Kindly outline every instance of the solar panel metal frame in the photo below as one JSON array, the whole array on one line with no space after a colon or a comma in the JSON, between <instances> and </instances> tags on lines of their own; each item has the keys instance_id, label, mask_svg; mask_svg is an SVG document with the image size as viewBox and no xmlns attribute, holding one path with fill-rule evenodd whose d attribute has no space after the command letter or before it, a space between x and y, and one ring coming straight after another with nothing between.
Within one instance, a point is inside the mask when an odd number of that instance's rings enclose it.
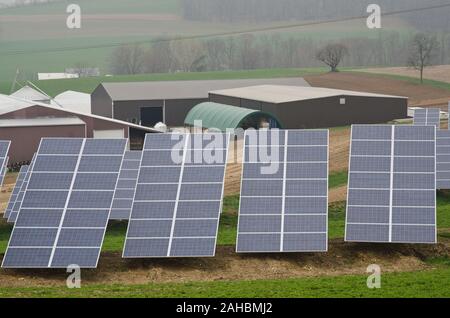
<instances>
[{"instance_id":1,"label":"solar panel metal frame","mask_svg":"<svg viewBox=\"0 0 450 318\"><path fill-rule=\"evenodd\" d=\"M116 198L116 192L114 195L113 204L110 215L110 220L129 220L131 213L133 202L134 192L136 188L137 180L138 176L135 178L128 178L124 177L122 178L119 174L118 185L116 190L128 190L133 191L133 195L129 198ZM143 151L126 151L123 161L124 163L128 162L137 162L138 166L137 169L128 169L124 168L124 164L122 166L120 174L121 174L125 171L135 171L139 172L140 163L142 156ZM115 208L114 205L119 201L125 201L130 202L130 208ZM119 183L122 181L134 181L134 187L119 188ZM127 154L131 154L132 153L139 154L139 159L126 159ZM125 212L123 211L127 211L127 215L121 214Z\"/></svg>"},{"instance_id":2,"label":"solar panel metal frame","mask_svg":"<svg viewBox=\"0 0 450 318\"><path fill-rule=\"evenodd\" d=\"M436 186L436 156L434 156L434 171L426 173L422 172L417 172L417 174L434 174L434 189L404 189L408 191L421 190L434 191L434 206L424 206L423 209L428 208L434 208L434 224L417 224L405 223L403 224L393 221L393 208L407 208L411 209L414 207L400 207L397 205L393 206L393 191L402 191L403 189L396 188L393 183L394 174L413 174L416 172L402 172L396 171L394 166L395 162L395 158L399 158L403 157L408 158L422 157L417 155L401 156L395 154L395 144L398 139L396 139L395 132L397 127L404 128L416 128L429 129L434 125L424 126L415 125L411 126L393 125L352 125L351 132L351 136L348 178L349 182L347 194L347 201L345 225L345 242L351 242L374 243L405 244L437 244L437 211L436 207L437 203ZM383 139L384 143L390 141L391 155L387 156L391 162L391 166L389 172L378 172L381 173L389 173L391 180L391 184L389 188L382 188L390 191L389 205L383 208L389 208L389 223L361 222L349 222L349 207L354 207L349 202L350 192L354 190L350 187L351 177L351 163L354 156L352 147L354 142L353 135L354 127L391 127L392 130L390 139ZM394 226L421 226L423 227L428 226L434 228L434 242L429 242L421 241L393 240ZM364 239L349 239L349 233L348 226L353 224L389 226L389 234L387 240ZM405 139L400 141L419 142L427 142L434 143L434 154L436 154L436 132L439 130L434 126L434 139L415 140ZM365 157L379 157L381 156L365 155ZM374 207L374 205L367 205L367 207ZM362 139L355 139L359 141L365 141ZM376 141L376 139L370 139L370 141ZM370 171L366 173L374 173L374 171Z\"/></svg>"},{"instance_id":3,"label":"solar panel metal frame","mask_svg":"<svg viewBox=\"0 0 450 318\"><path fill-rule=\"evenodd\" d=\"M436 188L440 190L446 190L450 189L450 130L437 130L436 141L436 157L437 155L436 164Z\"/></svg>"},{"instance_id":4,"label":"solar panel metal frame","mask_svg":"<svg viewBox=\"0 0 450 318\"><path fill-rule=\"evenodd\" d=\"M439 130L440 126L440 114L441 110L438 108L424 108L420 109L416 109L414 112L414 125L424 126L433 125L437 127Z\"/></svg>"},{"instance_id":5,"label":"solar panel metal frame","mask_svg":"<svg viewBox=\"0 0 450 318\"><path fill-rule=\"evenodd\" d=\"M14 205L16 201L26 175L28 170L29 165L23 165L21 167L17 177L16 183L13 190L11 195L6 209L4 215L4 219L8 219Z\"/></svg>"},{"instance_id":6,"label":"solar panel metal frame","mask_svg":"<svg viewBox=\"0 0 450 318\"><path fill-rule=\"evenodd\" d=\"M2 147L2 150L0 154L0 179L0 186L3 186L3 183L6 171L5 168L6 167L8 163L9 157L7 156L10 149L11 141L1 140L0 141L0 145L4 146L5 144L6 146L7 147Z\"/></svg>"},{"instance_id":7,"label":"solar panel metal frame","mask_svg":"<svg viewBox=\"0 0 450 318\"><path fill-rule=\"evenodd\" d=\"M127 245L129 238L130 227L133 219L133 212L136 201L136 194L142 169L144 166L142 164L146 150L144 142L138 179L136 186L135 195L133 199L133 207L128 226L122 257L131 259L136 258L148 259L161 258L200 258L213 257L215 256L220 218L223 206L224 189L224 185L229 152L230 141L231 133L218 133L214 132L209 135L221 135L225 138L226 146L220 149L214 147L214 150L223 150L224 154L223 173L223 177L221 181L221 192L219 200L197 200L200 202L212 201L220 203L217 215L215 230L214 244L212 254L208 255L194 255L193 253L190 255L171 255L173 245L170 243L175 238L182 238L180 237L174 236L175 225L177 220L178 204L180 202L179 195L183 183L184 172L182 166L185 166L187 150L196 151L195 146L190 147L189 141L192 136L210 134L208 133L184 133L178 135L185 135L186 137L185 143L183 147L183 159L180 165L180 170L179 180L176 184L178 188L178 193L175 201L170 200L170 202L175 202L171 225L172 229L168 238L169 242L166 255L126 255ZM189 237L189 239L204 239L211 238L206 236L201 236L197 237ZM186 218L186 220L203 220L206 218ZM158 148L150 148L146 151L158 151ZM177 133L164 133L163 135L179 134ZM161 151L170 150L170 148L165 149L160 149ZM216 166L222 166L222 164L216 164ZM155 202L155 200L146 200L149 201ZM187 184L192 184L192 182L187 182ZM212 184L211 182L207 182L207 184ZM158 185L158 183L154 183L153 185ZM151 134L147 134L146 136L153 135ZM168 239L165 236L164 239Z\"/></svg>"},{"instance_id":8,"label":"solar panel metal frame","mask_svg":"<svg viewBox=\"0 0 450 318\"><path fill-rule=\"evenodd\" d=\"M9 157L5 157L7 158L5 159L4 164L1 171L0 182L0 186L3 186L4 184L4 180L6 176L7 171L8 169Z\"/></svg>"},{"instance_id":9,"label":"solar panel metal frame","mask_svg":"<svg viewBox=\"0 0 450 318\"><path fill-rule=\"evenodd\" d=\"M21 207L22 201L26 191L27 184L29 180L31 173L32 168L36 157L36 152L33 156L23 181L19 192L17 196L14 204L8 217L7 222L10 223L15 223L16 219Z\"/></svg>"},{"instance_id":10,"label":"solar panel metal frame","mask_svg":"<svg viewBox=\"0 0 450 318\"><path fill-rule=\"evenodd\" d=\"M98 152L86 151L88 142L107 142L113 140L105 139L65 138L42 138L37 154L38 154L44 141L47 140L61 140L80 141L81 145L77 153L58 153L53 154L45 153L41 156L68 156L76 158L76 164L73 171L63 171L57 170L52 171L40 170L34 173L46 174L51 173L71 174L70 188L57 187L53 190L43 190L38 188L31 190L28 188L33 179L33 174L39 155L36 155L30 174L30 178L26 190L32 192L47 191L55 191L66 192L64 208L56 207L52 208L48 207L33 207L21 208L18 215L17 221L14 226L2 264L2 268L65 268L72 264L62 265L54 264L57 251L68 251L74 253L75 250L93 250L96 258L95 264L90 265L78 264L80 268L97 268L112 204L112 199L122 163L127 143L127 139L114 139L114 141L123 141L123 153L113 153L105 154ZM26 209L35 210L39 209L44 210L62 210L62 214L58 223L58 227L37 226L33 227L20 227L17 225L20 221L21 213ZM22 245L11 245L15 232L19 229L53 229L57 231L55 237L52 241L51 245L39 244L35 246ZM67 219L66 214L70 210L70 212L84 210L90 211L95 210L104 210L107 214L105 220L104 226L100 227L66 226L64 224ZM112 192L109 208L91 207L70 207L74 192L97 192L107 191ZM11 250L23 249L28 250L31 259L35 256L32 252L40 250L51 250L47 265L32 265L6 264L8 259L8 252ZM100 246L82 246L86 243L81 243L80 246L72 245L70 240L62 245L58 244L65 241L60 234L65 230L94 230L102 231ZM96 173L111 174L115 174L115 185L113 189L109 190L103 190L95 188L74 188L79 175L96 174ZM80 170L82 165L82 160L91 157L97 157L111 158L112 156L121 157L119 168L115 171L107 171L99 172L88 169ZM83 235L78 235L75 240L87 238ZM44 234L44 239L49 239ZM28 258L21 255L20 258ZM100 237L95 237L96 241Z\"/></svg>"},{"instance_id":11,"label":"solar panel metal frame","mask_svg":"<svg viewBox=\"0 0 450 318\"><path fill-rule=\"evenodd\" d=\"M278 130L281 132L285 132L285 142L283 146L286 148L283 161L281 161L285 166L283 169L284 177L280 180L283 180L284 188L287 180L296 180L292 178L287 178L286 171L286 165L291 162L286 160L286 156L288 155L288 148L297 146L288 144L288 136L289 132L326 132L326 145L320 145L298 146L296 147L314 147L321 146L326 147L327 155L326 162L316 161L311 161L311 163L321 163L326 165L326 178L324 179L326 182L326 195L322 197L326 199L325 213L314 213L315 216L325 215L325 232L316 233L310 232L284 232L284 218L286 215L284 212L284 205L287 197L284 192L280 198L282 198L281 214L281 228L279 233L277 232L273 234L280 234L280 248L277 250L239 251L239 235L241 234L240 229L241 216L242 192L244 179L244 170L246 161L245 154L247 144L244 142L243 160L241 174L241 190L239 208L238 227L236 241L236 253L244 254L267 253L313 253L318 252L320 253L328 251L328 208L329 198L328 194L329 176L329 130L322 129L306 130L300 130L292 129L290 130ZM284 241L283 237L287 234L325 234L325 249L306 249L284 250ZM322 180L322 178L304 178L310 180ZM244 140L246 140L247 130L244 135ZM262 216L268 214L253 214ZM299 213L294 215L308 215ZM280 143L277 147L282 147ZM258 147L261 145L257 145L253 147ZM295 214L286 214L290 216ZM261 234L270 234L269 232ZM313 196L305 196L308 197L315 197Z\"/></svg>"}]
</instances>

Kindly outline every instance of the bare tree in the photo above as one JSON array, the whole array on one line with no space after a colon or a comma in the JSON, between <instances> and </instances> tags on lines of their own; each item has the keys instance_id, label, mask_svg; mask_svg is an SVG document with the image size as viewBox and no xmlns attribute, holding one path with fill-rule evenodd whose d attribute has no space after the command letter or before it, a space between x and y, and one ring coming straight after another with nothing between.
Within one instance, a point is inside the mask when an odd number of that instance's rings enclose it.
<instances>
[{"instance_id":1,"label":"bare tree","mask_svg":"<svg viewBox=\"0 0 450 318\"><path fill-rule=\"evenodd\" d=\"M329 44L324 47L318 51L316 55L316 59L324 63L330 67L332 72L338 72L337 68L341 62L344 57L349 54L348 49L345 45L337 43L332 43L334 44Z\"/></svg>"},{"instance_id":2,"label":"bare tree","mask_svg":"<svg viewBox=\"0 0 450 318\"><path fill-rule=\"evenodd\" d=\"M431 66L434 55L436 50L439 46L439 43L435 35L423 33L419 33L414 36L410 46L410 51L408 59L408 65L414 68L420 72L420 80L423 84L423 78L424 70L427 66Z\"/></svg>"},{"instance_id":3,"label":"bare tree","mask_svg":"<svg viewBox=\"0 0 450 318\"><path fill-rule=\"evenodd\" d=\"M135 74L142 73L143 67L144 58L146 51L143 47L137 44L132 45L124 45L117 48L113 51L111 59L111 69L114 74Z\"/></svg>"},{"instance_id":4,"label":"bare tree","mask_svg":"<svg viewBox=\"0 0 450 318\"><path fill-rule=\"evenodd\" d=\"M171 48L176 61L177 61L178 70L186 72L197 71L203 70L206 56L205 53L206 53L204 48L203 43L197 40L181 40L171 42Z\"/></svg>"}]
</instances>

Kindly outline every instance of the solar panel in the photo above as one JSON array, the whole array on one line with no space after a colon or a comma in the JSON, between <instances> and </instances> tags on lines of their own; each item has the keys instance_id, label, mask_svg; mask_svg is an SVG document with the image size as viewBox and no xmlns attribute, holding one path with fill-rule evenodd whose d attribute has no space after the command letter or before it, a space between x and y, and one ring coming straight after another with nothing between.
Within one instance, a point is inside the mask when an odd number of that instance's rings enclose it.
<instances>
[{"instance_id":1,"label":"solar panel","mask_svg":"<svg viewBox=\"0 0 450 318\"><path fill-rule=\"evenodd\" d=\"M262 130L258 131L248 130L245 134L244 156L236 251L240 253L323 252L327 251L328 179L328 130Z\"/></svg>"},{"instance_id":2,"label":"solar panel","mask_svg":"<svg viewBox=\"0 0 450 318\"><path fill-rule=\"evenodd\" d=\"M222 204L225 169L226 165L230 135L219 133L210 133L206 134L147 134L141 161L136 191L134 197L133 206L128 228L123 257L130 258L180 257L201 257L214 256L219 220Z\"/></svg>"},{"instance_id":3,"label":"solar panel","mask_svg":"<svg viewBox=\"0 0 450 318\"><path fill-rule=\"evenodd\" d=\"M6 169L8 162L9 158L7 156L10 146L11 142L2 140L0 142L0 186L4 185L3 184L4 177L6 173Z\"/></svg>"},{"instance_id":4,"label":"solar panel","mask_svg":"<svg viewBox=\"0 0 450 318\"><path fill-rule=\"evenodd\" d=\"M142 155L142 151L127 151L125 154L114 198L110 216L110 220L129 220L133 203L134 194L139 171L139 167Z\"/></svg>"},{"instance_id":5,"label":"solar panel","mask_svg":"<svg viewBox=\"0 0 450 318\"><path fill-rule=\"evenodd\" d=\"M0 186L3 186L5 177L8 170L9 157L6 157L5 161L4 159L4 164L1 170L0 177Z\"/></svg>"},{"instance_id":6,"label":"solar panel","mask_svg":"<svg viewBox=\"0 0 450 318\"><path fill-rule=\"evenodd\" d=\"M24 165L23 167L22 165L18 174L16 182L9 201L6 209L4 214L4 218L8 219L16 201L20 191L27 172L28 170L28 165Z\"/></svg>"},{"instance_id":7,"label":"solar panel","mask_svg":"<svg viewBox=\"0 0 450 318\"><path fill-rule=\"evenodd\" d=\"M73 263L83 268L93 268L97 266L114 194L127 142L127 139L65 139L43 138L40 144L38 152L33 164L23 200L9 243L2 266L8 268L65 268Z\"/></svg>"},{"instance_id":8,"label":"solar panel","mask_svg":"<svg viewBox=\"0 0 450 318\"><path fill-rule=\"evenodd\" d=\"M414 112L414 125L424 126L433 125L437 127L439 130L440 126L440 109L436 108L425 108L423 109L416 109Z\"/></svg>"},{"instance_id":9,"label":"solar panel","mask_svg":"<svg viewBox=\"0 0 450 318\"><path fill-rule=\"evenodd\" d=\"M436 128L431 126L353 125L352 130L346 224L346 241L365 242L413 243L436 243L436 154Z\"/></svg>"},{"instance_id":10,"label":"solar panel","mask_svg":"<svg viewBox=\"0 0 450 318\"><path fill-rule=\"evenodd\" d=\"M22 201L25 194L28 183L31 173L32 168L36 157L36 154L34 154L31 161L24 178L20 189L16 198L16 200L12 208L7 220L8 223L15 223L18 213L22 204Z\"/></svg>"},{"instance_id":11,"label":"solar panel","mask_svg":"<svg viewBox=\"0 0 450 318\"><path fill-rule=\"evenodd\" d=\"M442 190L446 189L450 189L450 130L437 130L436 147L436 188Z\"/></svg>"}]
</instances>

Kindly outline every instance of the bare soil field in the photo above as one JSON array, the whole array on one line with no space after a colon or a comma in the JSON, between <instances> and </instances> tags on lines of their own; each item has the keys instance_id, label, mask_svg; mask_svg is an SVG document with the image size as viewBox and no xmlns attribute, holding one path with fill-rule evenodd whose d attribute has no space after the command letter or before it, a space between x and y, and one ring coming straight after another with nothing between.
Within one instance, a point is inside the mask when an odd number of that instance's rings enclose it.
<instances>
[{"instance_id":1,"label":"bare soil field","mask_svg":"<svg viewBox=\"0 0 450 318\"><path fill-rule=\"evenodd\" d=\"M396 75L412 77L416 78L420 78L420 72L412 68L406 67L393 67L391 68L374 68L362 69L358 71L377 74L381 74ZM450 84L450 65L437 65L435 66L431 66L426 68L424 74L424 78L427 79L445 82Z\"/></svg>"},{"instance_id":2,"label":"bare soil field","mask_svg":"<svg viewBox=\"0 0 450 318\"><path fill-rule=\"evenodd\" d=\"M447 103L450 98L450 91L444 89L422 85L400 80L385 77L381 75L377 75L351 72L343 72L339 73L330 73L319 75L315 75L305 76L305 80L312 86L325 87L329 88L351 90L375 93L401 96L405 96L409 98L409 106L443 106L443 110L447 108Z\"/></svg>"},{"instance_id":3,"label":"bare soil field","mask_svg":"<svg viewBox=\"0 0 450 318\"><path fill-rule=\"evenodd\" d=\"M341 240L331 240L328 253L261 254L247 255L240 255L236 254L233 247L218 247L215 258L123 260L119 253L103 253L97 270L83 270L82 274L83 284L139 284L165 282L219 281L237 280L277 279L355 274L365 274L367 264L379 264L385 272L399 272L423 270L433 268L424 262L428 257L449 256L449 241L433 246L417 245L357 244L345 243ZM65 281L67 277L65 270L8 270L0 270L0 287L28 287L65 286Z\"/></svg>"}]
</instances>

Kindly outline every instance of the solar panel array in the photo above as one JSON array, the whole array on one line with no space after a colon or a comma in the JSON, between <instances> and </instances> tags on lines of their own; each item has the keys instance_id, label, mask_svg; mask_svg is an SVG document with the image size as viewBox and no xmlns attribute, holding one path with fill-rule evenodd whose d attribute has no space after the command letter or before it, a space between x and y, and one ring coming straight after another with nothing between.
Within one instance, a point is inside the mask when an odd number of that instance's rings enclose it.
<instances>
[{"instance_id":1,"label":"solar panel array","mask_svg":"<svg viewBox=\"0 0 450 318\"><path fill-rule=\"evenodd\" d=\"M38 152L31 169L31 173L21 207L9 243L2 266L9 268L65 268L73 263L83 268L93 268L97 266L114 194L127 142L127 139L60 139L46 138L41 141Z\"/></svg>"},{"instance_id":2,"label":"solar panel array","mask_svg":"<svg viewBox=\"0 0 450 318\"><path fill-rule=\"evenodd\" d=\"M142 151L127 151L125 154L113 202L113 206L111 210L110 219L113 220L128 220L130 217L137 180L139 171L139 167L142 155Z\"/></svg>"},{"instance_id":3,"label":"solar panel array","mask_svg":"<svg viewBox=\"0 0 450 318\"><path fill-rule=\"evenodd\" d=\"M237 242L237 252L245 253L260 252L322 252L327 251L328 178L328 146L329 138L327 130L286 130L256 131L248 130L245 135L244 158Z\"/></svg>"},{"instance_id":4,"label":"solar panel array","mask_svg":"<svg viewBox=\"0 0 450 318\"><path fill-rule=\"evenodd\" d=\"M128 258L176 257L201 257L214 256L223 195L224 178L230 134L211 133L209 134L147 134L145 141L133 206L127 233L123 257Z\"/></svg>"},{"instance_id":5,"label":"solar panel array","mask_svg":"<svg viewBox=\"0 0 450 318\"><path fill-rule=\"evenodd\" d=\"M19 192L15 202L9 215L7 221L9 223L15 223L18 214L21 207L22 203L30 177L32 168L33 167L36 156L36 154L34 154L29 166L26 174L23 181L22 180L22 185Z\"/></svg>"},{"instance_id":6,"label":"solar panel array","mask_svg":"<svg viewBox=\"0 0 450 318\"><path fill-rule=\"evenodd\" d=\"M9 157L6 157L5 161L4 159L4 164L1 170L0 177L0 186L3 186L5 177L8 170L8 167Z\"/></svg>"},{"instance_id":7,"label":"solar panel array","mask_svg":"<svg viewBox=\"0 0 450 318\"><path fill-rule=\"evenodd\" d=\"M436 147L436 188L442 190L446 189L450 189L450 130L437 130Z\"/></svg>"},{"instance_id":8,"label":"solar panel array","mask_svg":"<svg viewBox=\"0 0 450 318\"><path fill-rule=\"evenodd\" d=\"M416 109L414 112L414 125L424 126L433 125L437 127L438 128L440 128L440 109L436 108L425 108L423 109Z\"/></svg>"},{"instance_id":9,"label":"solar panel array","mask_svg":"<svg viewBox=\"0 0 450 318\"><path fill-rule=\"evenodd\" d=\"M351 148L346 224L346 241L365 242L418 243L436 243L436 177L435 173L436 165L436 127L429 126L353 125L352 129Z\"/></svg>"},{"instance_id":10,"label":"solar panel array","mask_svg":"<svg viewBox=\"0 0 450 318\"><path fill-rule=\"evenodd\" d=\"M4 177L5 177L8 160L7 154L8 154L11 142L2 140L0 142L0 186L4 185L3 184Z\"/></svg>"},{"instance_id":11,"label":"solar panel array","mask_svg":"<svg viewBox=\"0 0 450 318\"><path fill-rule=\"evenodd\" d=\"M13 208L15 204L20 191L24 180L28 170L28 165L24 165L23 167L22 165L18 174L16 182L9 201L6 209L4 214L4 218L8 219Z\"/></svg>"}]
</instances>

